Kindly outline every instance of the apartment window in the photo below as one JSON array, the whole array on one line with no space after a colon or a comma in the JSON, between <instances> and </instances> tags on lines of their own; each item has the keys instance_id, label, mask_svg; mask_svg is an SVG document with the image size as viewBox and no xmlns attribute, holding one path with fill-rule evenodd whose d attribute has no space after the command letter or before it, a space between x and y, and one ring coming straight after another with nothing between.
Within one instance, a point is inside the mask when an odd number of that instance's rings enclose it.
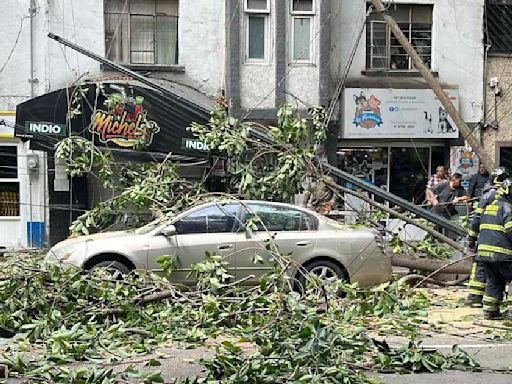
<instances>
[{"instance_id":1,"label":"apartment window","mask_svg":"<svg viewBox=\"0 0 512 384\"><path fill-rule=\"evenodd\" d=\"M269 0L245 0L245 14L246 36L246 50L245 55L247 61L261 62L266 60L268 55L269 21L270 7Z\"/></svg>"},{"instance_id":2,"label":"apartment window","mask_svg":"<svg viewBox=\"0 0 512 384\"><path fill-rule=\"evenodd\" d=\"M367 69L394 70L408 70L415 69L412 61L393 34L382 18L380 14L376 13L370 15L367 25ZM390 15L396 20L401 30L415 48L418 53L428 67L431 67L432 39L432 14L433 8L429 5L398 5L395 7L391 7L389 11Z\"/></svg>"},{"instance_id":3,"label":"apartment window","mask_svg":"<svg viewBox=\"0 0 512 384\"><path fill-rule=\"evenodd\" d=\"M292 40L291 49L292 53L291 56L293 62L311 62L313 55L312 39L314 22L314 0L291 0L290 11L291 9L291 32Z\"/></svg>"},{"instance_id":4,"label":"apartment window","mask_svg":"<svg viewBox=\"0 0 512 384\"><path fill-rule=\"evenodd\" d=\"M105 0L105 30L106 56L114 61L130 64L145 64L174 65L178 63L178 18L179 0Z\"/></svg>"}]
</instances>

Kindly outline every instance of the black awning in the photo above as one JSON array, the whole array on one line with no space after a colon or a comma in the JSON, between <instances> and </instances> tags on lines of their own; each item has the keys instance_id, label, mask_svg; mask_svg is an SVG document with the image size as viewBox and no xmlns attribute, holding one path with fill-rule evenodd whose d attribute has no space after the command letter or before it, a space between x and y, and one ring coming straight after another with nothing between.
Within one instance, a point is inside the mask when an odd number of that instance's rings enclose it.
<instances>
[{"instance_id":1,"label":"black awning","mask_svg":"<svg viewBox=\"0 0 512 384\"><path fill-rule=\"evenodd\" d=\"M21 138L30 139L30 148L39 150L54 151L56 142L72 134L92 140L96 145L114 149L137 150L146 152L173 153L187 156L204 157L206 152L188 148L184 143L193 139L193 135L185 129L193 122L206 123L209 118L209 110L205 107L181 97L174 98L133 82L91 83L72 88L58 90L32 99L17 106L15 135Z\"/></svg>"}]
</instances>

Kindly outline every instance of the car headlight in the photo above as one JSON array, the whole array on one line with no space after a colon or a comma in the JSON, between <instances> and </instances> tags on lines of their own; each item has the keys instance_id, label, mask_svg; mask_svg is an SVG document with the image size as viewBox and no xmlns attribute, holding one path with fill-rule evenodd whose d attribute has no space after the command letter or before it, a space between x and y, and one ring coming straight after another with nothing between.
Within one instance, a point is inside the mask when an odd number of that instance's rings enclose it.
<instances>
[{"instance_id":1,"label":"car headlight","mask_svg":"<svg viewBox=\"0 0 512 384\"><path fill-rule=\"evenodd\" d=\"M69 260L73 256L77 256L82 255L85 251L85 243L83 242L74 244L57 246L50 249L47 254L45 258L45 262L65 262Z\"/></svg>"}]
</instances>

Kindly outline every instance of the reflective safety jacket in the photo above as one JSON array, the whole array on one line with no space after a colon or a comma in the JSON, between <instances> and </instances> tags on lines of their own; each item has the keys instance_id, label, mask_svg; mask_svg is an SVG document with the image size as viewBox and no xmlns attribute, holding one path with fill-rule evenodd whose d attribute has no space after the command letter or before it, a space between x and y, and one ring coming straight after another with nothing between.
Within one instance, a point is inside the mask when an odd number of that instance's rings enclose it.
<instances>
[{"instance_id":1,"label":"reflective safety jacket","mask_svg":"<svg viewBox=\"0 0 512 384\"><path fill-rule=\"evenodd\" d=\"M469 226L469 236L476 239L478 236L481 218L482 214L483 214L486 207L493 202L497 195L499 185L492 185L484 189L480 198L477 206L474 212L474 216Z\"/></svg>"},{"instance_id":2,"label":"reflective safety jacket","mask_svg":"<svg viewBox=\"0 0 512 384\"><path fill-rule=\"evenodd\" d=\"M493 262L512 261L512 201L507 197L497 197L491 204L487 205L480 220L477 254L476 260L480 261L489 261Z\"/></svg>"}]
</instances>

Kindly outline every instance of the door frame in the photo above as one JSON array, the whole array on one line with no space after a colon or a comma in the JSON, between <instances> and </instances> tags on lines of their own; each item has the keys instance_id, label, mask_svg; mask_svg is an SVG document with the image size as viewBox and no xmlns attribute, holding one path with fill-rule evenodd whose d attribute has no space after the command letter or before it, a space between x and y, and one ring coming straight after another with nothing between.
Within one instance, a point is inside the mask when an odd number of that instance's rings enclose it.
<instances>
[{"instance_id":1,"label":"door frame","mask_svg":"<svg viewBox=\"0 0 512 384\"><path fill-rule=\"evenodd\" d=\"M495 143L495 162L497 165L497 166L501 164L501 154L500 154L502 146L503 147L511 147L512 149L512 141L498 141L496 142Z\"/></svg>"},{"instance_id":2,"label":"door frame","mask_svg":"<svg viewBox=\"0 0 512 384\"><path fill-rule=\"evenodd\" d=\"M378 142L363 140L359 142L354 142L354 140L345 140L338 143L338 151L349 148L354 149L387 148L387 162L386 169L387 167L386 186L388 192L390 188L391 164L391 148L429 148L428 165L427 169L428 173L428 176L432 175L432 147L446 147L446 142L411 142L409 141L405 142L393 141L378 143ZM512 142L510 142L510 146L512 146ZM449 157L447 161L449 162Z\"/></svg>"}]
</instances>

